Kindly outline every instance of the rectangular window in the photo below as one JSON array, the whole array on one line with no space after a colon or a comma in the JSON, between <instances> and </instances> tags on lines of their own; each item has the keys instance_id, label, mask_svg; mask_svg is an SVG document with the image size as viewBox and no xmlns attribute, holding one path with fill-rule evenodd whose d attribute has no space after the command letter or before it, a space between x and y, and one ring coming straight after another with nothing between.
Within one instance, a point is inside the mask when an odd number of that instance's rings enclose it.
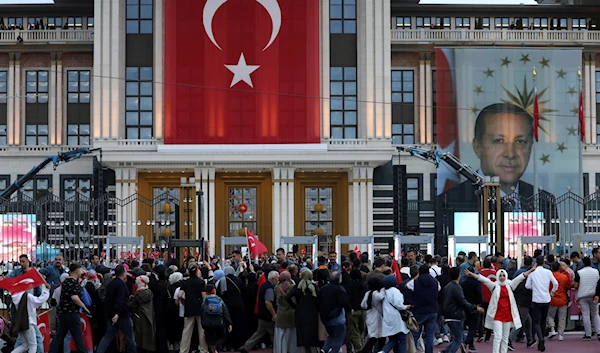
<instances>
[{"instance_id":1,"label":"rectangular window","mask_svg":"<svg viewBox=\"0 0 600 353\"><path fill-rule=\"evenodd\" d=\"M67 72L67 144L71 145L86 146L90 144L90 89L91 85L90 78L90 70L83 70L77 71L71 70Z\"/></svg>"},{"instance_id":2,"label":"rectangular window","mask_svg":"<svg viewBox=\"0 0 600 353\"><path fill-rule=\"evenodd\" d=\"M126 139L152 139L153 135L153 71L152 67L126 67Z\"/></svg>"},{"instance_id":3,"label":"rectangular window","mask_svg":"<svg viewBox=\"0 0 600 353\"><path fill-rule=\"evenodd\" d=\"M357 71L356 67L331 67L330 72L330 110L331 132L331 138L336 139L357 139Z\"/></svg>"},{"instance_id":4,"label":"rectangular window","mask_svg":"<svg viewBox=\"0 0 600 353\"><path fill-rule=\"evenodd\" d=\"M0 175L0 192L4 191L5 190L9 187L10 183L10 175Z\"/></svg>"},{"instance_id":5,"label":"rectangular window","mask_svg":"<svg viewBox=\"0 0 600 353\"><path fill-rule=\"evenodd\" d=\"M93 29L94 25L94 17L88 17L87 20L87 29Z\"/></svg>"},{"instance_id":6,"label":"rectangular window","mask_svg":"<svg viewBox=\"0 0 600 353\"><path fill-rule=\"evenodd\" d=\"M67 20L67 28L70 29L82 29L83 22L82 17L68 17Z\"/></svg>"},{"instance_id":7,"label":"rectangular window","mask_svg":"<svg viewBox=\"0 0 600 353\"><path fill-rule=\"evenodd\" d=\"M48 71L44 70L26 71L26 112L25 145L48 145Z\"/></svg>"},{"instance_id":8,"label":"rectangular window","mask_svg":"<svg viewBox=\"0 0 600 353\"><path fill-rule=\"evenodd\" d=\"M38 200L43 197L51 193L52 189L52 175L37 175L32 179L25 183L21 190L20 194L30 199ZM18 175L19 178L23 175Z\"/></svg>"},{"instance_id":9,"label":"rectangular window","mask_svg":"<svg viewBox=\"0 0 600 353\"><path fill-rule=\"evenodd\" d=\"M413 144L415 140L414 125L414 70L392 70L392 77L392 144Z\"/></svg>"},{"instance_id":10,"label":"rectangular window","mask_svg":"<svg viewBox=\"0 0 600 353\"><path fill-rule=\"evenodd\" d=\"M527 17L515 17L513 22L514 24L514 29L520 30L527 29L528 29L529 25L529 18Z\"/></svg>"},{"instance_id":11,"label":"rectangular window","mask_svg":"<svg viewBox=\"0 0 600 353\"><path fill-rule=\"evenodd\" d=\"M356 34L356 0L330 0L330 34Z\"/></svg>"},{"instance_id":12,"label":"rectangular window","mask_svg":"<svg viewBox=\"0 0 600 353\"><path fill-rule=\"evenodd\" d=\"M304 213L304 235L309 236L317 235L319 238L319 250L326 250L333 247L333 188L329 187L304 187L304 201L305 206Z\"/></svg>"},{"instance_id":13,"label":"rectangular window","mask_svg":"<svg viewBox=\"0 0 600 353\"><path fill-rule=\"evenodd\" d=\"M43 21L41 17L28 17L27 20L28 25L28 29L44 29L43 26Z\"/></svg>"},{"instance_id":14,"label":"rectangular window","mask_svg":"<svg viewBox=\"0 0 600 353\"><path fill-rule=\"evenodd\" d=\"M586 18L573 18L572 21L572 29L575 30L583 30L587 28L587 22Z\"/></svg>"},{"instance_id":15,"label":"rectangular window","mask_svg":"<svg viewBox=\"0 0 600 353\"><path fill-rule=\"evenodd\" d=\"M414 201L418 201L422 200L423 196L422 180L422 175L420 174L414 175L408 174L406 180L407 200Z\"/></svg>"},{"instance_id":16,"label":"rectangular window","mask_svg":"<svg viewBox=\"0 0 600 353\"><path fill-rule=\"evenodd\" d=\"M539 17L535 17L533 20L533 29L535 30L548 29L549 25L549 19L547 18Z\"/></svg>"},{"instance_id":17,"label":"rectangular window","mask_svg":"<svg viewBox=\"0 0 600 353\"><path fill-rule=\"evenodd\" d=\"M4 146L7 145L7 119L8 121L7 114L7 71L0 71L0 146Z\"/></svg>"},{"instance_id":18,"label":"rectangular window","mask_svg":"<svg viewBox=\"0 0 600 353\"><path fill-rule=\"evenodd\" d=\"M78 193L83 196L87 198L91 198L91 176L87 175L82 176L66 176L62 178L62 194L64 201L72 198Z\"/></svg>"},{"instance_id":19,"label":"rectangular window","mask_svg":"<svg viewBox=\"0 0 600 353\"><path fill-rule=\"evenodd\" d=\"M436 16L434 29L451 29L451 24L450 17L437 17Z\"/></svg>"},{"instance_id":20,"label":"rectangular window","mask_svg":"<svg viewBox=\"0 0 600 353\"><path fill-rule=\"evenodd\" d=\"M411 29L411 17L396 17L396 29Z\"/></svg>"},{"instance_id":21,"label":"rectangular window","mask_svg":"<svg viewBox=\"0 0 600 353\"><path fill-rule=\"evenodd\" d=\"M47 20L47 28L50 29L62 29L63 25L63 18L61 17L48 17Z\"/></svg>"},{"instance_id":22,"label":"rectangular window","mask_svg":"<svg viewBox=\"0 0 600 353\"><path fill-rule=\"evenodd\" d=\"M496 17L495 20L495 29L509 29L510 27L510 21L508 17Z\"/></svg>"},{"instance_id":23,"label":"rectangular window","mask_svg":"<svg viewBox=\"0 0 600 353\"><path fill-rule=\"evenodd\" d=\"M589 195L589 173L583 173L583 195L584 197Z\"/></svg>"},{"instance_id":24,"label":"rectangular window","mask_svg":"<svg viewBox=\"0 0 600 353\"><path fill-rule=\"evenodd\" d=\"M127 0L126 5L126 34L152 34L153 32L152 26L153 20L153 0Z\"/></svg>"},{"instance_id":25,"label":"rectangular window","mask_svg":"<svg viewBox=\"0 0 600 353\"><path fill-rule=\"evenodd\" d=\"M8 17L8 29L10 30L19 29L23 30L23 18Z\"/></svg>"},{"instance_id":26,"label":"rectangular window","mask_svg":"<svg viewBox=\"0 0 600 353\"><path fill-rule=\"evenodd\" d=\"M257 202L257 187L228 187L229 222L229 236L239 236L239 230L245 227L254 234L257 234L258 225Z\"/></svg>"},{"instance_id":27,"label":"rectangular window","mask_svg":"<svg viewBox=\"0 0 600 353\"><path fill-rule=\"evenodd\" d=\"M564 30L568 29L567 22L567 18L552 18L550 21L550 28L553 30Z\"/></svg>"},{"instance_id":28,"label":"rectangular window","mask_svg":"<svg viewBox=\"0 0 600 353\"><path fill-rule=\"evenodd\" d=\"M432 106L433 118L433 143L436 144L437 142L437 72L436 70L432 70L432 100L433 108Z\"/></svg>"},{"instance_id":29,"label":"rectangular window","mask_svg":"<svg viewBox=\"0 0 600 353\"><path fill-rule=\"evenodd\" d=\"M427 28L427 29L431 28L431 18L429 17L417 17L416 20L416 27L419 28Z\"/></svg>"},{"instance_id":30,"label":"rectangular window","mask_svg":"<svg viewBox=\"0 0 600 353\"><path fill-rule=\"evenodd\" d=\"M470 29L470 18L468 17L456 17L455 20L455 28L458 29Z\"/></svg>"},{"instance_id":31,"label":"rectangular window","mask_svg":"<svg viewBox=\"0 0 600 353\"><path fill-rule=\"evenodd\" d=\"M595 73L596 87L596 105L597 111L600 111L600 71L596 71ZM600 119L597 119L596 131L597 137L597 141L600 141Z\"/></svg>"}]
</instances>

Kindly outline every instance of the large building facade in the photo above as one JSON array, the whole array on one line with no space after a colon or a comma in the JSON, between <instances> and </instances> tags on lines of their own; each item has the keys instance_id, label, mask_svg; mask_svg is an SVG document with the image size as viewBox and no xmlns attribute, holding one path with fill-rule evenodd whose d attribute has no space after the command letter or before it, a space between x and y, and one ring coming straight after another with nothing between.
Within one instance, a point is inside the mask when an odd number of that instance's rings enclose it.
<instances>
[{"instance_id":1,"label":"large building facade","mask_svg":"<svg viewBox=\"0 0 600 353\"><path fill-rule=\"evenodd\" d=\"M143 236L146 243L157 246L167 238L207 239L210 253L219 252L221 236L236 236L246 227L271 249L279 247L281 237L319 235L322 250L332 248L335 236L375 236L383 248L394 234L436 234L436 166L396 151L396 146L413 144L432 149L438 144L437 71L436 49L440 47L576 47L582 50L582 80L587 134L583 146L583 196L600 186L597 140L596 102L600 102L597 67L600 33L596 27L597 9L583 6L456 6L417 5L418 1L382 0L318 0L287 2L128 0L56 0L54 5L1 6L0 43L0 187L4 188L47 156L78 147L102 148L102 160L88 156L38 175L20 191L29 200L42 200L52 193L59 203L75 198L107 199L106 203L94 202L94 212L78 210L80 229L59 218L68 216L64 206L54 221L37 215L38 241L61 242L67 237L72 244L106 235Z\"/></svg>"}]
</instances>

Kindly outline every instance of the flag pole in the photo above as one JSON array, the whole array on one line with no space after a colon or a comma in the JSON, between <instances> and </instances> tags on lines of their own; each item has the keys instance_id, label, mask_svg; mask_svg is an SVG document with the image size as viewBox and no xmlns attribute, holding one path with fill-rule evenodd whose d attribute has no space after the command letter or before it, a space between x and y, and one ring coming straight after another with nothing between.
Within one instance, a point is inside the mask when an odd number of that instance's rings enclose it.
<instances>
[{"instance_id":1,"label":"flag pole","mask_svg":"<svg viewBox=\"0 0 600 353\"><path fill-rule=\"evenodd\" d=\"M535 122L537 118L536 115L537 112L535 110L538 109L537 104L537 84L536 79L537 73L534 65L532 72L535 96L534 108L534 127L535 131L534 132L535 140L533 144L533 156L534 164L533 162L534 184L534 195L539 189L539 184L537 168L537 147L539 130L539 126Z\"/></svg>"},{"instance_id":2,"label":"flag pole","mask_svg":"<svg viewBox=\"0 0 600 353\"><path fill-rule=\"evenodd\" d=\"M578 127L579 134L578 138L579 142L578 161L579 172L578 174L579 183L582 183L582 179L583 178L579 177L583 175L583 146L584 132L583 128L584 128L583 124L585 124L585 120L582 122L580 118L582 110L583 101L581 96L582 86L582 74L581 69L582 68L578 67L578 73L577 71L578 81ZM583 187L580 189L583 194Z\"/></svg>"}]
</instances>

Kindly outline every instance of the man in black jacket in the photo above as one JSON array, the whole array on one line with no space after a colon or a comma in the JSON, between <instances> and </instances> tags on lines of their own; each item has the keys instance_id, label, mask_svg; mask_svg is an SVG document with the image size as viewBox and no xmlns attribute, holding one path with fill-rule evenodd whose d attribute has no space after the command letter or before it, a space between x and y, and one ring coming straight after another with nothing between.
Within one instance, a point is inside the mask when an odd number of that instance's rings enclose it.
<instances>
[{"instance_id":1,"label":"man in black jacket","mask_svg":"<svg viewBox=\"0 0 600 353\"><path fill-rule=\"evenodd\" d=\"M346 312L351 312L350 299L346 291L341 284L341 272L334 272L331 276L331 282L321 288L318 297L318 309L321 320L325 326L328 336L322 349L324 352L338 352L343 344L346 333Z\"/></svg>"},{"instance_id":2,"label":"man in black jacket","mask_svg":"<svg viewBox=\"0 0 600 353\"><path fill-rule=\"evenodd\" d=\"M450 268L450 275L451 281L444 289L442 294L443 298L442 311L446 322L449 328L453 338L449 346L441 352L448 353L455 353L462 345L464 336L463 332L465 316L465 312L472 312L476 310L480 313L484 313L484 309L466 301L462 288L459 283L460 279L460 269L456 267Z\"/></svg>"},{"instance_id":3,"label":"man in black jacket","mask_svg":"<svg viewBox=\"0 0 600 353\"><path fill-rule=\"evenodd\" d=\"M425 344L425 353L433 353L435 327L437 323L438 305L438 293L441 288L439 282L429 274L429 266L422 266L418 268L418 276L406 285L406 289L415 293L411 304L415 306L412 311L419 325L419 332L412 332L416 343L423 333Z\"/></svg>"},{"instance_id":4,"label":"man in black jacket","mask_svg":"<svg viewBox=\"0 0 600 353\"><path fill-rule=\"evenodd\" d=\"M531 348L537 343L532 335L532 320L529 311L532 305L532 290L525 288L525 281L522 281L513 292L514 298L518 307L521 323L522 321L522 328L518 330L513 328L510 333L508 346L509 350L515 350L512 344L519 334L521 337L523 332L526 337L527 341L527 348ZM529 255L524 258L524 265L517 271L516 276L531 269L533 260Z\"/></svg>"},{"instance_id":5,"label":"man in black jacket","mask_svg":"<svg viewBox=\"0 0 600 353\"><path fill-rule=\"evenodd\" d=\"M465 298L468 302L479 306L482 302L482 288L481 283L475 278L469 277L461 284L464 294L465 292ZM479 326L480 314L476 312L472 312L467 315L467 324L469 328L466 340L466 346L467 344L470 352L475 352L474 339ZM475 268L469 268L468 271L475 273Z\"/></svg>"},{"instance_id":6,"label":"man in black jacket","mask_svg":"<svg viewBox=\"0 0 600 353\"><path fill-rule=\"evenodd\" d=\"M352 313L347 313L348 321L349 338L355 352L360 352L364 344L363 339L366 320L366 314L361 305L363 299L366 292L366 287L360 269L353 269L350 273L351 280L346 288L350 298L350 304L352 309Z\"/></svg>"},{"instance_id":7,"label":"man in black jacket","mask_svg":"<svg viewBox=\"0 0 600 353\"><path fill-rule=\"evenodd\" d=\"M130 294L126 286L127 274L125 269L121 264L115 268L115 278L108 285L106 289L105 316L107 320L107 330L105 335L100 342L96 353L105 353L109 346L116 336L117 330L121 330L126 338L127 353L137 353L136 344L133 329L133 323L131 317L131 310L129 304Z\"/></svg>"}]
</instances>

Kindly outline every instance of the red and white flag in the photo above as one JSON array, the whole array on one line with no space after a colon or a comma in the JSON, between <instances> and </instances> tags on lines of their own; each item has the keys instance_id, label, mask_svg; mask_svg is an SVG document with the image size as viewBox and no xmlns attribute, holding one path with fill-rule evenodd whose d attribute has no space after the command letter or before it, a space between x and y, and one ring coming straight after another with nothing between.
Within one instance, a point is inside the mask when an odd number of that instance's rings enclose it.
<instances>
[{"instance_id":1,"label":"red and white flag","mask_svg":"<svg viewBox=\"0 0 600 353\"><path fill-rule=\"evenodd\" d=\"M44 280L36 269L31 269L22 275L12 278L6 278L0 281L0 288L3 288L7 290L12 294L23 292L40 286L45 284Z\"/></svg>"},{"instance_id":2,"label":"red and white flag","mask_svg":"<svg viewBox=\"0 0 600 353\"><path fill-rule=\"evenodd\" d=\"M255 236L246 228L245 228L248 241L249 250L253 257L255 258L259 256L259 255L268 251L267 247Z\"/></svg>"},{"instance_id":3,"label":"red and white flag","mask_svg":"<svg viewBox=\"0 0 600 353\"><path fill-rule=\"evenodd\" d=\"M585 127L584 108L583 97L583 93L584 92L580 91L579 100L579 112L578 116L579 118L580 134L581 142L585 142L585 132L586 134Z\"/></svg>"},{"instance_id":4,"label":"red and white flag","mask_svg":"<svg viewBox=\"0 0 600 353\"><path fill-rule=\"evenodd\" d=\"M82 330L84 341L85 346L88 352L93 351L93 336L92 331L93 329L88 318L85 314L80 313L80 322ZM77 348L73 339L71 339L70 348L71 351L77 351Z\"/></svg>"},{"instance_id":5,"label":"red and white flag","mask_svg":"<svg viewBox=\"0 0 600 353\"><path fill-rule=\"evenodd\" d=\"M320 17L320 0L174 0L164 3L164 69L164 144L277 144L320 143Z\"/></svg>"},{"instance_id":6,"label":"red and white flag","mask_svg":"<svg viewBox=\"0 0 600 353\"><path fill-rule=\"evenodd\" d=\"M533 124L533 138L534 136L536 142L539 141L539 123L540 119L538 94L537 85L534 88L535 93L534 104L534 108L533 115L534 119Z\"/></svg>"},{"instance_id":7,"label":"red and white flag","mask_svg":"<svg viewBox=\"0 0 600 353\"><path fill-rule=\"evenodd\" d=\"M46 311L37 316L37 325L43 338L43 342L44 352L48 352L50 347L51 335L49 321L50 321L49 316L49 311Z\"/></svg>"},{"instance_id":8,"label":"red and white flag","mask_svg":"<svg viewBox=\"0 0 600 353\"><path fill-rule=\"evenodd\" d=\"M356 256L360 257L361 253L359 248L358 245L355 245L354 252L358 255Z\"/></svg>"}]
</instances>

